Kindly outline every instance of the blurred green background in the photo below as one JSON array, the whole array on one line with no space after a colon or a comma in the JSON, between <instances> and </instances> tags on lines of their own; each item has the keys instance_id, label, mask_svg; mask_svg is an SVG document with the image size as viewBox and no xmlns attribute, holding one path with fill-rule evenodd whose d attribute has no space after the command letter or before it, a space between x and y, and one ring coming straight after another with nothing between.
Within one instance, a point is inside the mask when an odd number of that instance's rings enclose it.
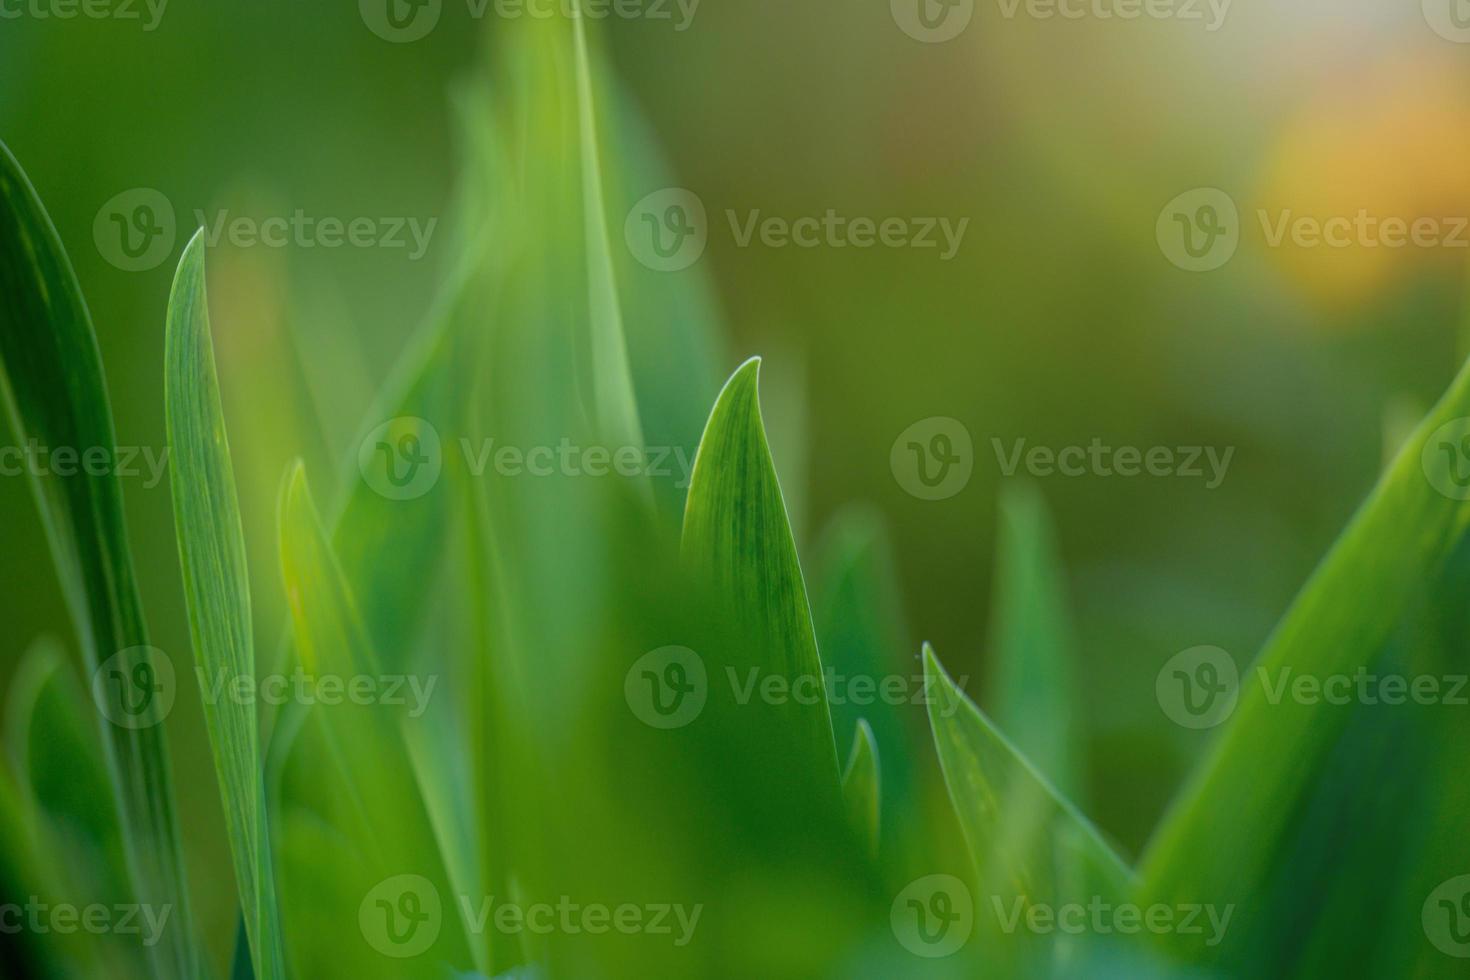
<instances>
[{"instance_id":1,"label":"blurred green background","mask_svg":"<svg viewBox=\"0 0 1470 980\"><path fill-rule=\"evenodd\" d=\"M919 639L931 639L982 705L997 493L1005 478L990 443L1235 447L1227 478L1213 491L1195 478L1048 477L1035 481L1054 514L1074 605L1090 746L1091 816L1133 856L1208 735L1173 726L1154 702L1154 674L1177 650L1214 643L1245 663L1373 482L1392 435L1432 403L1458 366L1466 251L1450 247L1270 248L1256 214L1450 216L1470 213L1470 52L1435 34L1415 6L1377 2L1239 3L1216 32L1199 22L1035 19L983 3L959 39L926 45L904 34L883 2L704 0L686 31L669 21L609 20L605 31L615 66L645 109L681 184L701 197L711 216L710 246L702 259L727 317L726 368L757 352L766 358L766 417L809 574L826 523L850 503L875 505L892 536L916 671ZM437 28L421 41L393 45L368 30L355 4L174 2L151 31L141 21L0 18L0 135L26 167L70 252L94 314L122 446L163 447L163 317L170 275L195 214L444 217L453 178L449 96L497 25L448 0ZM284 613L274 546L275 489L288 459L303 455L327 498L370 400L425 312L450 241L443 219L422 261L388 249L215 248L210 255L214 327L251 557L258 636L277 636ZM57 631L75 648L27 484L0 477L2 677L37 634ZM932 250L738 247L725 210L770 214L969 218L961 251L946 263ZM123 486L154 643L168 652L188 649L168 486L132 478ZM1192 274L1170 264L1154 235L1161 207L1192 187L1222 188L1240 208L1241 247L1221 270ZM906 494L890 470L889 449L904 428L933 415L960 419L975 440L975 476L957 496L931 503ZM184 698L168 722L194 878L227 860L214 778L197 702ZM168 261L148 272L123 272L98 253L92 223L107 200L137 186L159 189L177 209L180 233ZM201 888L198 912L222 945L233 927L233 893Z\"/></svg>"}]
</instances>

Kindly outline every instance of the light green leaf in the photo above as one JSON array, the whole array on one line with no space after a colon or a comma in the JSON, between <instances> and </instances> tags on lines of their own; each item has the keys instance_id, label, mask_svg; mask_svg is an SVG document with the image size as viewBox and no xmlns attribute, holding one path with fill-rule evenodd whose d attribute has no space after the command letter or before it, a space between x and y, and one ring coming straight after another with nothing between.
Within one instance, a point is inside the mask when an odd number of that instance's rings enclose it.
<instances>
[{"instance_id":1,"label":"light green leaf","mask_svg":"<svg viewBox=\"0 0 1470 980\"><path fill-rule=\"evenodd\" d=\"M993 704L996 723L1067 798L1078 800L1083 781L1082 707L1076 675L1075 646L1053 531L1040 493L1028 483L1014 483L1006 486L1000 498L996 569L992 608L991 651Z\"/></svg>"},{"instance_id":2,"label":"light green leaf","mask_svg":"<svg viewBox=\"0 0 1470 980\"><path fill-rule=\"evenodd\" d=\"M797 699L762 706L776 730L769 735L785 744L789 755L771 770L779 785L789 778L819 794L838 783L838 767L833 730L805 585L761 418L758 391L759 358L752 358L736 371L723 390L708 421L695 464L685 515L681 554L715 604L716 629L709 631L716 648L703 652L712 676L745 676L753 672L782 676L793 684L814 682L820 695L809 705Z\"/></svg>"},{"instance_id":3,"label":"light green leaf","mask_svg":"<svg viewBox=\"0 0 1470 980\"><path fill-rule=\"evenodd\" d=\"M427 976L434 964L470 965L469 949L452 885L401 726L409 722L407 706L349 698L338 704L317 703L307 711L306 728L295 746L295 764L310 767L304 775L315 783L315 794L300 804L314 806L318 815L339 831L356 859L335 869L336 909L345 928L290 939L308 946L347 944L360 951L364 938L356 925L357 904L384 881L410 874L426 880L443 901L442 930L432 945L411 962ZM308 488L303 468L297 463L286 476L280 511L282 569L302 667L309 675L341 677L348 686L366 678L381 683L385 675L357 611L357 603L326 536ZM404 682L431 699L438 676L406 675Z\"/></svg>"},{"instance_id":4,"label":"light green leaf","mask_svg":"<svg viewBox=\"0 0 1470 980\"><path fill-rule=\"evenodd\" d=\"M1005 904L1015 901L1056 907L1071 901L1086 905L1093 895L1115 902L1125 894L1132 873L1089 821L1042 776L950 679L927 644L924 653L931 725L945 780L977 870L981 891L978 900L988 910L992 903ZM1021 932L1007 934L1022 940Z\"/></svg>"},{"instance_id":5,"label":"light green leaf","mask_svg":"<svg viewBox=\"0 0 1470 980\"><path fill-rule=\"evenodd\" d=\"M1187 956L1229 959L1243 954L1238 944L1254 934L1273 913L1266 900L1275 865L1304 826L1303 805L1352 715L1322 698L1309 703L1290 697L1270 699L1261 678L1278 679L1284 671L1321 678L1373 670L1393 630L1440 569L1470 524L1470 504L1435 487L1436 480L1449 487L1443 447L1456 443L1464 429L1450 425L1470 415L1470 370L1464 368L1434 410L1420 424L1271 635L1251 670L1241 672L1238 702L1210 750L1157 831L1141 867L1141 896L1150 902L1236 904L1238 921L1223 944L1210 948L1189 937L1173 937L1172 946Z\"/></svg>"},{"instance_id":6,"label":"light green leaf","mask_svg":"<svg viewBox=\"0 0 1470 980\"><path fill-rule=\"evenodd\" d=\"M876 855L880 836L880 776L877 746L872 730L866 720L862 719L856 725L853 744L842 780L843 793L855 825L862 833L868 844L870 853Z\"/></svg>"},{"instance_id":7,"label":"light green leaf","mask_svg":"<svg viewBox=\"0 0 1470 980\"><path fill-rule=\"evenodd\" d=\"M94 332L75 274L41 202L9 150L0 144L0 390L16 434L45 446L116 452L112 416ZM138 650L133 663L142 670L154 670L124 522L121 491L114 473L30 476L65 596L92 672L120 651ZM131 877L139 902L174 909L168 930L150 951L157 977L196 980L205 973L188 900L167 748L161 724L132 727L103 723L107 757L117 791Z\"/></svg>"},{"instance_id":8,"label":"light green leaf","mask_svg":"<svg viewBox=\"0 0 1470 980\"><path fill-rule=\"evenodd\" d=\"M239 505L220 397L206 300L203 231L186 246L171 292L166 335L165 401L176 529L191 636L204 690L226 690L243 678L254 684L256 673L248 574ZM283 977L282 936L275 891L257 716L252 703L229 697L203 698L203 709L212 747L241 904L256 975L264 980Z\"/></svg>"},{"instance_id":9,"label":"light green leaf","mask_svg":"<svg viewBox=\"0 0 1470 980\"><path fill-rule=\"evenodd\" d=\"M643 446L643 438L623 330L621 304L614 269L608 226L590 56L584 17L574 17L577 106L586 246L589 322L595 414L600 423L602 435L618 446Z\"/></svg>"}]
</instances>

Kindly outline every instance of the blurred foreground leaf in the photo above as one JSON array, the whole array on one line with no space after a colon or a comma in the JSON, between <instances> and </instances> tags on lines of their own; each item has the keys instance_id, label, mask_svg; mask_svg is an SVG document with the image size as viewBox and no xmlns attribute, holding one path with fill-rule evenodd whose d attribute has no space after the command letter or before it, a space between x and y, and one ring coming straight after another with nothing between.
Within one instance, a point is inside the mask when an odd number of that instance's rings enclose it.
<instances>
[{"instance_id":1,"label":"blurred foreground leaf","mask_svg":"<svg viewBox=\"0 0 1470 980\"><path fill-rule=\"evenodd\" d=\"M83 647L88 670L97 685L120 684L119 699L129 696L125 684L144 682L143 713L122 724L103 721L105 753L119 799L129 866L138 901L152 907L173 909L171 924L150 952L157 977L196 980L207 972L198 947L186 885L166 741L161 723L162 706L159 656L149 646L123 517L122 496L113 465L100 474L81 466L70 476L57 475L56 467L30 475L64 594ZM32 186L7 148L0 144L0 390L16 435L50 448L116 458L115 436L107 390L91 320L74 273L57 234Z\"/></svg>"},{"instance_id":2,"label":"blurred foreground leaf","mask_svg":"<svg viewBox=\"0 0 1470 980\"><path fill-rule=\"evenodd\" d=\"M1353 715L1326 700L1273 695L1268 687L1294 675L1321 679L1373 671L1410 605L1422 597L1470 525L1470 506L1455 489L1460 439L1470 431L1470 369L1463 369L1435 409L1423 420L1291 606L1240 683L1237 704L1210 751L1176 801L1154 837L1141 868L1140 894L1146 901L1237 905L1237 923L1219 946L1205 946L1195 937L1171 935L1166 944L1182 957L1237 964L1262 963L1263 950L1254 946L1291 898L1275 890L1275 872L1301 834L1314 833L1305 804ZM1186 684L1208 679L1197 674L1180 681Z\"/></svg>"}]
</instances>

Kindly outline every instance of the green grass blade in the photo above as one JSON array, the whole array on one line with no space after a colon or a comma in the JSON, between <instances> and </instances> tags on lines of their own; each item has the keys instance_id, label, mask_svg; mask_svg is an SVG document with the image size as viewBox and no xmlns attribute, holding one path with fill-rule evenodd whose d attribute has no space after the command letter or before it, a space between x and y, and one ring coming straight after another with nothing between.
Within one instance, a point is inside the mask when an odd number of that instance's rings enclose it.
<instances>
[{"instance_id":1,"label":"green grass blade","mask_svg":"<svg viewBox=\"0 0 1470 980\"><path fill-rule=\"evenodd\" d=\"M998 908L1016 901L1057 907L1074 901L1086 905L1094 895L1115 903L1126 893L1132 873L1089 821L1047 781L950 679L927 644L924 649L930 720L946 784L975 864L981 891L976 900L986 922L993 902ZM997 930L992 938L998 959L1014 966L1036 955L1050 958L1056 952L1045 945L1038 951L1024 930L1005 933Z\"/></svg>"},{"instance_id":2,"label":"green grass blade","mask_svg":"<svg viewBox=\"0 0 1470 980\"><path fill-rule=\"evenodd\" d=\"M256 668L245 543L214 358L205 291L204 241L201 232L186 246L171 292L167 321L165 395L176 530L191 637L205 687L223 677L226 688L242 678L255 682ZM231 697L205 698L203 708L218 777L240 900L256 975L266 980L284 977L281 930L272 867L258 721L253 705Z\"/></svg>"},{"instance_id":3,"label":"green grass blade","mask_svg":"<svg viewBox=\"0 0 1470 980\"><path fill-rule=\"evenodd\" d=\"M860 720L855 729L854 740L842 779L843 794L855 824L868 844L870 853L876 855L880 836L880 774L877 747L873 732L866 720Z\"/></svg>"},{"instance_id":4,"label":"green grass blade","mask_svg":"<svg viewBox=\"0 0 1470 980\"><path fill-rule=\"evenodd\" d=\"M1438 429L1470 414L1470 367L1466 367L1408 441L1266 642L1253 670L1243 674L1238 703L1203 762L1174 803L1151 844L1141 868L1141 893L1147 901L1237 903L1239 923L1220 946L1208 950L1182 936L1174 944L1188 956L1228 957L1239 953L1231 940L1250 935L1271 912L1263 902L1264 887L1301 818L1302 804L1351 716L1323 699L1309 705L1288 697L1271 704L1260 678L1277 678L1284 669L1321 678L1372 669L1406 610L1440 569L1470 523L1470 505L1436 490L1425 469L1443 464Z\"/></svg>"},{"instance_id":5,"label":"green grass blade","mask_svg":"<svg viewBox=\"0 0 1470 980\"><path fill-rule=\"evenodd\" d=\"M1083 781L1082 707L1076 675L1074 637L1071 630L1063 577L1050 520L1039 492L1027 483L1007 485L1001 496L991 635L992 701L996 723L1066 797L1079 800Z\"/></svg>"},{"instance_id":6,"label":"green grass blade","mask_svg":"<svg viewBox=\"0 0 1470 980\"><path fill-rule=\"evenodd\" d=\"M786 677L791 683L815 677L819 695L811 705L796 700L761 706L790 755L771 771L778 783L789 777L821 794L825 786L837 787L839 775L834 736L805 585L760 414L758 388L759 358L752 358L730 378L710 415L694 466L681 545L684 558L717 603L717 648L704 654L721 685L725 676L744 676L753 670Z\"/></svg>"},{"instance_id":7,"label":"green grass blade","mask_svg":"<svg viewBox=\"0 0 1470 980\"><path fill-rule=\"evenodd\" d=\"M838 513L822 536L818 565L820 585L814 590L814 615L823 663L834 673L848 679L873 678L877 684L894 675L908 679L914 672L892 550L880 516L865 508L850 508ZM832 705L834 730L845 731L863 722L870 725L883 770L881 790L885 825L893 830L896 819L905 822L913 819L915 807L913 760L920 745L914 737L903 707L875 698L871 705L859 706L850 697Z\"/></svg>"},{"instance_id":8,"label":"green grass blade","mask_svg":"<svg viewBox=\"0 0 1470 980\"><path fill-rule=\"evenodd\" d=\"M623 240L626 223L640 201L654 193L680 184L661 156L655 134L624 85L609 70L595 75L599 114L598 131L604 142L601 164L605 178L607 217L614 238L613 257L625 340L646 445L663 449L676 449L693 459L706 418L724 379L724 325L706 260L675 273L647 268ZM657 481L654 495L675 522L682 513L686 493L675 481Z\"/></svg>"},{"instance_id":9,"label":"green grass blade","mask_svg":"<svg viewBox=\"0 0 1470 980\"><path fill-rule=\"evenodd\" d=\"M577 105L587 263L588 304L592 359L592 379L595 410L602 436L618 446L643 446L643 439L623 329L622 314L609 233L593 91L592 67L583 16L574 17Z\"/></svg>"},{"instance_id":10,"label":"green grass blade","mask_svg":"<svg viewBox=\"0 0 1470 980\"><path fill-rule=\"evenodd\" d=\"M0 390L16 434L46 446L115 452L114 428L95 334L75 274L40 200L9 150L0 144ZM90 672L121 651L142 649L136 660L145 670L153 667L124 521L121 491L114 473L103 475L35 476L31 478L63 590L84 649ZM139 902L174 909L171 925L151 951L156 975L194 980L204 974L187 893L167 747L162 726L127 727L103 722L106 752L118 792L131 876Z\"/></svg>"},{"instance_id":11,"label":"green grass blade","mask_svg":"<svg viewBox=\"0 0 1470 980\"><path fill-rule=\"evenodd\" d=\"M445 903L442 929L433 943L408 963L428 976L438 962L463 968L470 964L469 949L433 823L419 790L419 781L401 727L406 721L406 707L349 700L338 705L316 704L310 709L311 737L299 740L294 750L318 789L314 801L358 857L354 865L336 868L347 930L299 938L309 946L354 941L358 930L353 913L372 889L391 878L410 873L427 880ZM296 649L307 674L353 679L385 676L358 612L356 601L324 531L302 469L298 463L287 475L281 503L280 526L283 577L295 627Z\"/></svg>"}]
</instances>

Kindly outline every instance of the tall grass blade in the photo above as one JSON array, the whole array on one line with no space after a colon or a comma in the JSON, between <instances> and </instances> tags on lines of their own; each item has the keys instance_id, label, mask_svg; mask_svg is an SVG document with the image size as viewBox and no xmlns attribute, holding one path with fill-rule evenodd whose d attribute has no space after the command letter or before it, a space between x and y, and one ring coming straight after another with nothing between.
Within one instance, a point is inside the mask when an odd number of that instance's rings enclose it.
<instances>
[{"instance_id":1,"label":"tall grass blade","mask_svg":"<svg viewBox=\"0 0 1470 980\"><path fill-rule=\"evenodd\" d=\"M854 739L842 780L843 794L855 824L859 828L868 844L870 854L876 855L880 837L880 774L878 752L872 729L865 720L860 720L855 728Z\"/></svg>"},{"instance_id":2,"label":"tall grass blade","mask_svg":"<svg viewBox=\"0 0 1470 980\"><path fill-rule=\"evenodd\" d=\"M49 447L116 454L112 416L93 327L74 272L39 198L8 148L0 144L0 392L16 433ZM149 645L123 517L121 488L111 467L105 475L30 475L64 594L82 643L89 674L97 671L111 658L128 650L134 677L159 676L156 658ZM121 725L102 721L108 764L114 774L131 876L139 902L173 909L172 924L150 952L157 977L196 980L205 973L188 899L165 733L161 724Z\"/></svg>"},{"instance_id":3,"label":"tall grass blade","mask_svg":"<svg viewBox=\"0 0 1470 980\"><path fill-rule=\"evenodd\" d=\"M252 700L207 696L211 690L230 690L241 681L256 683L256 665L244 537L213 352L205 287L205 246L202 231L186 246L173 284L167 317L165 397L176 530L191 637L199 667L204 711L221 794L242 912L256 974L263 980L284 977L281 928L273 872L257 714Z\"/></svg>"},{"instance_id":4,"label":"tall grass blade","mask_svg":"<svg viewBox=\"0 0 1470 980\"><path fill-rule=\"evenodd\" d=\"M1008 484L1001 494L991 636L992 690L996 723L1067 798L1080 800L1083 781L1083 718L1076 674L1075 647L1063 577L1051 524L1039 492L1028 483Z\"/></svg>"},{"instance_id":5,"label":"tall grass blade","mask_svg":"<svg viewBox=\"0 0 1470 980\"><path fill-rule=\"evenodd\" d=\"M946 674L928 645L923 652L928 683L930 720L945 781L976 867L980 891L976 903L983 921L998 925L1004 916L990 914L992 909L1045 905L1056 908L1069 903L1088 904L1094 895L1114 903L1126 896L1132 872L1086 818L1007 740ZM988 937L994 957L1008 969L1036 969L1038 963L1053 963L1061 950L1022 931L998 928Z\"/></svg>"},{"instance_id":6,"label":"tall grass blade","mask_svg":"<svg viewBox=\"0 0 1470 980\"><path fill-rule=\"evenodd\" d=\"M682 546L683 557L714 603L717 628L709 633L715 648L704 653L712 675L733 676L768 673L811 686L817 697L759 706L766 718L745 715L745 726L774 725L767 733L786 744L788 755L770 768L776 786L820 795L838 785L839 774L833 729L805 584L760 414L758 387L759 359L753 357L730 378L711 413L695 464L686 508Z\"/></svg>"}]
</instances>

